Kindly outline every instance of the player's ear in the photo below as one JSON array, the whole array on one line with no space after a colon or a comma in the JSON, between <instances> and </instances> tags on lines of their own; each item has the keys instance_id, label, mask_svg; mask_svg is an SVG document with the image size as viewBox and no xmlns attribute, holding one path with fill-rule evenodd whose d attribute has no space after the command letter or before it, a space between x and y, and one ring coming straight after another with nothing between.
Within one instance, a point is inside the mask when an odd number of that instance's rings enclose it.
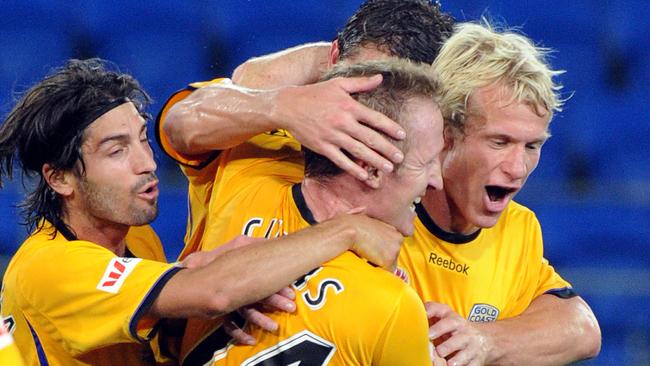
<instances>
[{"instance_id":1,"label":"player's ear","mask_svg":"<svg viewBox=\"0 0 650 366\"><path fill-rule=\"evenodd\" d=\"M328 68L330 68L338 62L339 56L338 40L334 40L331 44L331 45L328 56Z\"/></svg>"},{"instance_id":2,"label":"player's ear","mask_svg":"<svg viewBox=\"0 0 650 366\"><path fill-rule=\"evenodd\" d=\"M452 149L457 138L462 138L461 133L454 128L448 125L445 125L443 132L444 144L443 150L448 151Z\"/></svg>"},{"instance_id":3,"label":"player's ear","mask_svg":"<svg viewBox=\"0 0 650 366\"><path fill-rule=\"evenodd\" d=\"M365 162L361 161L355 162L362 167L368 174L368 179L363 183L375 189L381 187L384 181L385 177L385 173L381 170Z\"/></svg>"},{"instance_id":4,"label":"player's ear","mask_svg":"<svg viewBox=\"0 0 650 366\"><path fill-rule=\"evenodd\" d=\"M42 175L47 184L58 194L63 196L67 196L71 195L74 191L72 172L53 168L51 165L46 163L42 168Z\"/></svg>"}]
</instances>

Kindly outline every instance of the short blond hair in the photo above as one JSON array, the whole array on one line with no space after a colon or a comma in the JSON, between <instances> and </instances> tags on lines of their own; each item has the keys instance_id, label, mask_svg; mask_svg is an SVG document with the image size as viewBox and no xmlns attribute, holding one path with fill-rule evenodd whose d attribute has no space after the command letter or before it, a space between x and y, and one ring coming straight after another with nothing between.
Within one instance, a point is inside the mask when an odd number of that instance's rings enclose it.
<instances>
[{"instance_id":1,"label":"short blond hair","mask_svg":"<svg viewBox=\"0 0 650 366\"><path fill-rule=\"evenodd\" d=\"M536 46L530 39L510 29L498 31L485 20L484 24L464 23L456 25L454 33L444 44L439 55L433 63L433 67L443 86L444 92L441 108L446 124L463 132L470 96L480 88L497 84L508 86L512 91L511 102L515 101L530 104L538 115L552 117L554 111L560 111L564 102L559 93L562 86L554 81L554 77L565 72L558 70L552 70L546 59L549 49Z\"/></svg>"}]
</instances>

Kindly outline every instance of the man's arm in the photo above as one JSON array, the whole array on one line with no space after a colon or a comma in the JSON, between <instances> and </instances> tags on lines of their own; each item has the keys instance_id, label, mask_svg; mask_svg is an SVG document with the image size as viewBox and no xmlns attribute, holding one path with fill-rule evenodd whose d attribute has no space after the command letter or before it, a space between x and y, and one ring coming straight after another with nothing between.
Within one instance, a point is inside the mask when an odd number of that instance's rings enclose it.
<instances>
[{"instance_id":1,"label":"man's arm","mask_svg":"<svg viewBox=\"0 0 650 366\"><path fill-rule=\"evenodd\" d=\"M459 352L449 359L449 365L493 364L498 365L561 365L596 356L600 350L601 340L600 328L593 313L584 300L577 296L569 299L563 299L547 293L536 298L524 312L519 316L494 322L478 323L469 322L455 313L446 305L427 303L428 316L441 319L430 327L430 336L434 338L450 336L437 346L437 352L445 358L457 351Z\"/></svg>"},{"instance_id":2,"label":"man's arm","mask_svg":"<svg viewBox=\"0 0 650 366\"><path fill-rule=\"evenodd\" d=\"M203 267L181 270L168 281L151 307L149 314L160 317L214 317L234 310L242 306L262 299L277 292L305 273L347 250L352 250L382 266L388 268L397 256L402 237L393 227L362 215L344 215L331 220L282 237L261 242L225 252ZM251 238L241 237L237 240L255 240Z\"/></svg>"},{"instance_id":3,"label":"man's arm","mask_svg":"<svg viewBox=\"0 0 650 366\"><path fill-rule=\"evenodd\" d=\"M257 134L277 129L286 129L302 144L327 157L344 170L365 180L368 174L340 150L347 150L351 155L385 171L392 171L392 162L400 163L404 155L385 138L373 129L380 130L397 139L402 139L405 135L403 129L389 118L357 102L350 94L374 89L381 81L381 76L356 78L338 78L315 84L302 86L284 86L270 85L272 81L279 80L281 72L267 71L274 76L264 82L270 89L252 89L225 83L215 83L196 90L183 100L172 106L161 121L163 131L176 151L187 156L198 156L212 151L230 148L246 141ZM260 75L273 65L291 72L302 68L301 60L293 57L291 53L286 53L274 58L273 62L264 67L241 68L238 74L238 80L254 80L265 79ZM290 63L298 63L289 68L285 66ZM260 85L263 83L250 81L250 84Z\"/></svg>"},{"instance_id":4,"label":"man's arm","mask_svg":"<svg viewBox=\"0 0 650 366\"><path fill-rule=\"evenodd\" d=\"M267 55L250 59L237 67L233 73L232 80L237 84L249 88L268 89L292 85L305 85L317 82L324 73L330 66L328 61L330 49L332 45L330 42L317 42L294 47Z\"/></svg>"}]
</instances>

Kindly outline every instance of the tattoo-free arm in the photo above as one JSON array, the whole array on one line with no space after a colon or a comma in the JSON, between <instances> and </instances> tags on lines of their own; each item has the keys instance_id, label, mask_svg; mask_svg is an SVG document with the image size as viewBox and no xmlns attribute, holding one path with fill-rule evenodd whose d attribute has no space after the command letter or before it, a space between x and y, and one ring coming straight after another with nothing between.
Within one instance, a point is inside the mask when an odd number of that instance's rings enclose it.
<instances>
[{"instance_id":1,"label":"tattoo-free arm","mask_svg":"<svg viewBox=\"0 0 650 366\"><path fill-rule=\"evenodd\" d=\"M527 310L519 316L491 323L472 323L490 339L490 350L487 360L487 364L510 365L563 365L580 360L594 357L599 353L601 344L601 332L597 321L592 311L583 299L577 296L569 299L564 299L548 294L540 296L533 301Z\"/></svg>"},{"instance_id":2,"label":"tattoo-free arm","mask_svg":"<svg viewBox=\"0 0 650 366\"><path fill-rule=\"evenodd\" d=\"M402 237L393 227L362 215L343 215L333 219L288 235L235 249L223 253L207 264L201 267L181 270L170 279L163 288L150 309L150 314L159 317L214 317L234 310L242 306L262 299L275 293L292 282L297 278L347 250L352 250L377 264L387 268L393 263L397 255ZM239 237L234 240L255 240L247 237Z\"/></svg>"}]
</instances>

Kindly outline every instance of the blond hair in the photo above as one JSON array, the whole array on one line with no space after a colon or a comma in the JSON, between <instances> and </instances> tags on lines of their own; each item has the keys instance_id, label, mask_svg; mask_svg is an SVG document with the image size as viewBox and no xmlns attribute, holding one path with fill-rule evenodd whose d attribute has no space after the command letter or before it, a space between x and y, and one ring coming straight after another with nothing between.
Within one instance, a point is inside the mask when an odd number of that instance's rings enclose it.
<instances>
[{"instance_id":1,"label":"blond hair","mask_svg":"<svg viewBox=\"0 0 650 366\"><path fill-rule=\"evenodd\" d=\"M464 23L456 25L454 33L444 44L439 55L434 62L433 67L443 85L444 93L441 108L446 124L463 132L467 113L469 96L480 88L497 84L508 86L512 90L511 102L522 102L530 105L539 116L548 116L550 121L554 111L560 111L565 100L561 99L558 91L563 87L552 79L565 71L552 70L546 59L549 49L536 46L530 39L511 30L496 31L485 19L484 24Z\"/></svg>"}]
</instances>

